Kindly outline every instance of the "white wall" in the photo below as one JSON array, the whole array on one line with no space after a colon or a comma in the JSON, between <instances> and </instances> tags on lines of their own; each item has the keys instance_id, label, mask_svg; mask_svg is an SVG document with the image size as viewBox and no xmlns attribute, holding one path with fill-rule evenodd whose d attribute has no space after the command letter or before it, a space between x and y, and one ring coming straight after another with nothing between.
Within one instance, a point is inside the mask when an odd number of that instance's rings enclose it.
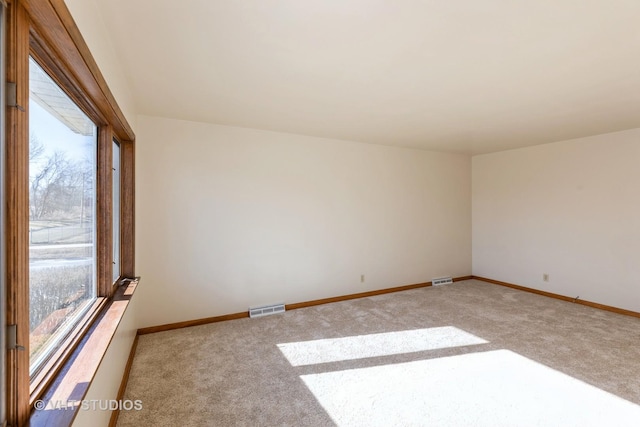
<instances>
[{"instance_id":1,"label":"white wall","mask_svg":"<svg viewBox=\"0 0 640 427\"><path fill-rule=\"evenodd\" d=\"M117 54L110 43L110 39L96 5L95 0L64 0L69 9L92 53L116 100L131 126L136 132L136 115L135 106L127 80ZM85 399L99 399L106 400L115 399L121 382L125 367L138 326L137 312L138 308L136 292L123 318L92 382ZM74 426L95 426L108 425L111 411L80 411L74 422ZM141 282L140 287L145 285Z\"/></svg>"},{"instance_id":2,"label":"white wall","mask_svg":"<svg viewBox=\"0 0 640 427\"><path fill-rule=\"evenodd\" d=\"M626 309L640 311L640 129L626 131L473 157L473 274L499 280ZM544 272L549 274L549 282L542 281Z\"/></svg>"},{"instance_id":3,"label":"white wall","mask_svg":"<svg viewBox=\"0 0 640 427\"><path fill-rule=\"evenodd\" d=\"M138 118L137 179L140 197L137 207L138 263L144 286L138 291L142 297L140 327L144 327L245 311L251 306L277 302L293 303L428 281L440 275L463 276L471 271L470 160L468 156L422 151L142 116ZM360 274L365 274L365 283L360 282Z\"/></svg>"}]
</instances>

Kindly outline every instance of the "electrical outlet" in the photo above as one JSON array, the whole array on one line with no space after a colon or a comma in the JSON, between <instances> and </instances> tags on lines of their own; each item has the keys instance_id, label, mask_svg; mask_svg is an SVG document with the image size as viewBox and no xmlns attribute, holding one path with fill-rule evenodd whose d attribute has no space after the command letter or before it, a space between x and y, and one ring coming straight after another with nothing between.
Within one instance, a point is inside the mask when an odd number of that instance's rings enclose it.
<instances>
[{"instance_id":1,"label":"electrical outlet","mask_svg":"<svg viewBox=\"0 0 640 427\"><path fill-rule=\"evenodd\" d=\"M360 277L360 282L363 283L365 282L365 276L363 273Z\"/></svg>"},{"instance_id":2,"label":"electrical outlet","mask_svg":"<svg viewBox=\"0 0 640 427\"><path fill-rule=\"evenodd\" d=\"M543 275L543 281L548 282L549 282L549 274L545 273Z\"/></svg>"}]
</instances>

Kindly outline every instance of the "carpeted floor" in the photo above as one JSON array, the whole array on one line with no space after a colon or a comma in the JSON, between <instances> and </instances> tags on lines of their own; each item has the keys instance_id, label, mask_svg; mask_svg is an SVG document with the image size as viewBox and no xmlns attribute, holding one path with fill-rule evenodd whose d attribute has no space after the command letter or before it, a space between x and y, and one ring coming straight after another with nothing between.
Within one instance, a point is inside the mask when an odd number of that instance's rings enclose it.
<instances>
[{"instance_id":1,"label":"carpeted floor","mask_svg":"<svg viewBox=\"0 0 640 427\"><path fill-rule=\"evenodd\" d=\"M242 319L140 336L124 399L142 400L143 410L121 411L118 426L321 426L517 425L636 426L640 417L640 319L610 313L478 281L472 280L439 287L431 287L312 307L254 319Z\"/></svg>"}]
</instances>

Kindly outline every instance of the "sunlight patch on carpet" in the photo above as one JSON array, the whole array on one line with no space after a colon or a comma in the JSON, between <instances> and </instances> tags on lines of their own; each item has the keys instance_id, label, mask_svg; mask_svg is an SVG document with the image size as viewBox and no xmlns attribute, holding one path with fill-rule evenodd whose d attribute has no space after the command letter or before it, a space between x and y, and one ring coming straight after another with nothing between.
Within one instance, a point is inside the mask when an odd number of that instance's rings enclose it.
<instances>
[{"instance_id":1,"label":"sunlight patch on carpet","mask_svg":"<svg viewBox=\"0 0 640 427\"><path fill-rule=\"evenodd\" d=\"M456 426L463 425L486 426L602 426L606 425L637 426L640 419L640 406L507 350L492 351L373 367L300 376L305 384L338 426Z\"/></svg>"},{"instance_id":2,"label":"sunlight patch on carpet","mask_svg":"<svg viewBox=\"0 0 640 427\"><path fill-rule=\"evenodd\" d=\"M292 366L300 366L391 355L488 343L487 341L453 326L431 328L354 336L289 343L277 344L279 348Z\"/></svg>"}]
</instances>

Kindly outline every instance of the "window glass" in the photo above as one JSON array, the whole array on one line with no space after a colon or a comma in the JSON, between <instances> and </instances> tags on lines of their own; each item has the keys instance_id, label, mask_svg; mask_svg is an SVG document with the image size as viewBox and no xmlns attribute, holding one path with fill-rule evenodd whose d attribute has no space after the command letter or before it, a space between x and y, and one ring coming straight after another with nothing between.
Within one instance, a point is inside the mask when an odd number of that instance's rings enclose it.
<instances>
[{"instance_id":1,"label":"window glass","mask_svg":"<svg viewBox=\"0 0 640 427\"><path fill-rule=\"evenodd\" d=\"M113 196L113 277L114 282L118 280L120 276L120 205L120 147L117 141L113 140L113 184L112 188Z\"/></svg>"},{"instance_id":2,"label":"window glass","mask_svg":"<svg viewBox=\"0 0 640 427\"><path fill-rule=\"evenodd\" d=\"M93 123L34 60L30 58L29 77L29 176L30 194L29 253L30 369L32 376L71 330L96 296L96 278L95 217L96 205L95 200L97 129Z\"/></svg>"}]
</instances>

